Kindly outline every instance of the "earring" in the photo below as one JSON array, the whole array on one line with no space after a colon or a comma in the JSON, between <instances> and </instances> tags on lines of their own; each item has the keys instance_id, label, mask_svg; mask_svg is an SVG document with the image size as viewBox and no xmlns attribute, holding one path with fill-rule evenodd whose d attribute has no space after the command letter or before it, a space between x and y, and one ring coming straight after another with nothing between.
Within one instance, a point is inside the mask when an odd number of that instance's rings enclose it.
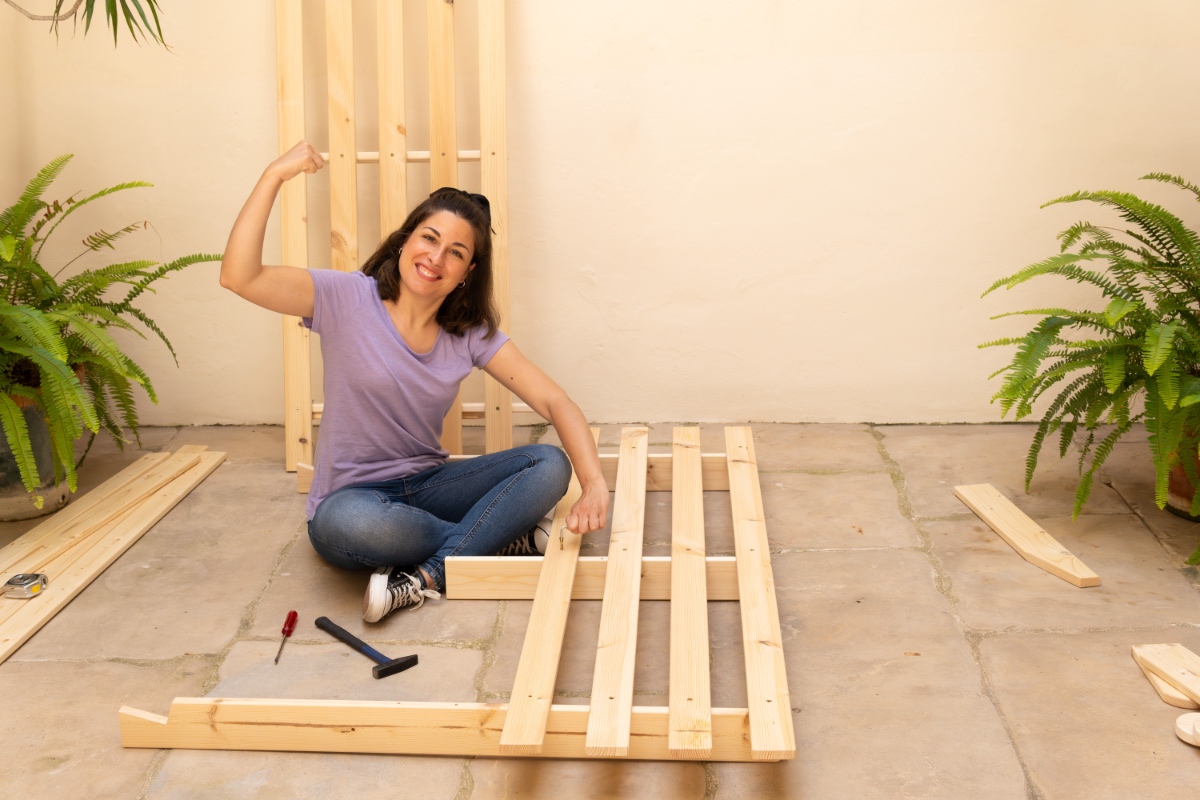
<instances>
[{"instance_id":1,"label":"earring","mask_svg":"<svg viewBox=\"0 0 1200 800\"><path fill-rule=\"evenodd\" d=\"M465 279L464 281L459 284L458 283L458 288L462 288L465 287L466 283Z\"/></svg>"}]
</instances>

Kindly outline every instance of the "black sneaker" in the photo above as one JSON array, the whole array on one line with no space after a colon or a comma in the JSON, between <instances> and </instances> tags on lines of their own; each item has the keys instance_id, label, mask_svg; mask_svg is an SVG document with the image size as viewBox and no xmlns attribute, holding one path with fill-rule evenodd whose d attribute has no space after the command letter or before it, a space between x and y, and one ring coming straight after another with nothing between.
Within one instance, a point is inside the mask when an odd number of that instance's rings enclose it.
<instances>
[{"instance_id":1,"label":"black sneaker","mask_svg":"<svg viewBox=\"0 0 1200 800\"><path fill-rule=\"evenodd\" d=\"M506 546L496 553L497 556L537 556L545 553L550 531L553 521L553 517L545 517L536 525L516 540Z\"/></svg>"},{"instance_id":2,"label":"black sneaker","mask_svg":"<svg viewBox=\"0 0 1200 800\"><path fill-rule=\"evenodd\" d=\"M384 567L378 569L370 578L363 602L363 621L371 623L378 622L394 611L409 606L420 607L426 598L439 598L440 592L426 588L419 576L401 571L394 567Z\"/></svg>"}]
</instances>

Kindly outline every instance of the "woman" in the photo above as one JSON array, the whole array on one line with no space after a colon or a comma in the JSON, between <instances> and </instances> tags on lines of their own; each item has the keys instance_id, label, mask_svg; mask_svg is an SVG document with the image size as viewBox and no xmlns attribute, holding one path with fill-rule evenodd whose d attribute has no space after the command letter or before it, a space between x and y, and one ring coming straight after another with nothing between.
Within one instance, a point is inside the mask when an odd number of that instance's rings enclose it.
<instances>
[{"instance_id":1,"label":"woman","mask_svg":"<svg viewBox=\"0 0 1200 800\"><path fill-rule=\"evenodd\" d=\"M444 559L451 555L491 555L510 547L530 553L535 525L564 494L573 464L583 492L568 514L567 528L579 535L604 527L609 497L593 441L580 409L499 330L492 301L490 214L485 197L441 188L417 207L356 273L262 265L262 249L268 217L281 184L301 173L316 173L325 162L308 142L301 142L267 167L235 222L222 261L220 284L268 310L299 317L320 336L326 376L320 447L307 507L310 542L326 561L347 569L374 569L364 599L364 621L375 622L401 607L420 604L444 587ZM571 462L556 447L532 445L451 463L439 444L442 421L471 367L480 367L554 425Z\"/></svg>"}]
</instances>

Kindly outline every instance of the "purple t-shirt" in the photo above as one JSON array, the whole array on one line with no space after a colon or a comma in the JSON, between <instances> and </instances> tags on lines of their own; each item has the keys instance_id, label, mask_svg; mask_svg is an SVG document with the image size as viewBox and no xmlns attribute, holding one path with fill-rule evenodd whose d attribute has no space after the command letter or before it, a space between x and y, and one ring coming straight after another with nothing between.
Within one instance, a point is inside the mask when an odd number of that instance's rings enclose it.
<instances>
[{"instance_id":1,"label":"purple t-shirt","mask_svg":"<svg viewBox=\"0 0 1200 800\"><path fill-rule=\"evenodd\" d=\"M319 451L306 508L310 520L324 496L349 485L407 477L443 463L449 454L440 445L443 419L456 398L460 382L476 367L482 368L509 338L501 330L485 339L486 327L476 328L459 337L441 330L432 349L426 354L415 353L398 333L378 295L375 280L361 272L348 273L327 269L310 270L314 286L314 313L303 323L319 335L324 365L324 406L320 427Z\"/></svg>"}]
</instances>

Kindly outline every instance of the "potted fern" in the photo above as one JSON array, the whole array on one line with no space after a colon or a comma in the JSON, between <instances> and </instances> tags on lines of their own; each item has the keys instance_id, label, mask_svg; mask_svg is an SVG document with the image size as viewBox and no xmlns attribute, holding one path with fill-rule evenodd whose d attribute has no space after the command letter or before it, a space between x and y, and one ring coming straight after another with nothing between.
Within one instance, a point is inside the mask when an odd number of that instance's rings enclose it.
<instances>
[{"instance_id":1,"label":"potted fern","mask_svg":"<svg viewBox=\"0 0 1200 800\"><path fill-rule=\"evenodd\" d=\"M9 494L23 495L25 513L8 513L9 519L54 510L77 488L75 442L90 434L88 448L101 427L110 433L120 448L127 442L125 431L140 443L134 386L141 386L153 402L158 402L152 383L142 369L124 354L107 329L122 328L144 335L139 326L160 337L174 358L174 349L160 327L133 303L157 281L194 263L219 260L220 255L192 254L164 264L144 259L67 272L79 256L115 248L113 242L147 225L139 221L111 233L101 230L83 239L83 252L51 273L42 263L42 248L59 225L82 207L111 193L151 185L143 182L121 183L77 200L46 202L41 198L72 157L67 155L54 159L31 180L16 203L0 214L0 422L8 448L7 458L21 485ZM55 499L48 509L44 503L47 492ZM34 445L41 444L41 465Z\"/></svg>"},{"instance_id":2,"label":"potted fern","mask_svg":"<svg viewBox=\"0 0 1200 800\"><path fill-rule=\"evenodd\" d=\"M1002 287L1010 289L1040 275L1054 275L1097 288L1103 299L1102 311L1041 308L998 314L1041 317L1025 336L988 341L979 347L1016 345L1011 362L993 375L1005 374L1002 386L993 399L1001 402L1002 417L1012 410L1017 420L1031 415L1038 400L1048 400L1026 458L1025 484L1027 492L1046 438L1057 433L1059 454L1064 457L1074 444L1078 450L1080 480L1076 490L1073 514L1077 518L1089 496L1095 476L1120 438L1141 423L1146 428L1155 471L1156 504L1194 520L1200 515L1200 236L1169 211L1128 193L1100 191L1071 193L1045 205L1089 201L1114 209L1129 226L1121 230L1080 221L1060 234L1061 252L994 283L984 295ZM1156 172L1143 178L1172 184L1200 199L1200 189L1178 177ZM1200 560L1200 549L1191 560Z\"/></svg>"}]
</instances>

